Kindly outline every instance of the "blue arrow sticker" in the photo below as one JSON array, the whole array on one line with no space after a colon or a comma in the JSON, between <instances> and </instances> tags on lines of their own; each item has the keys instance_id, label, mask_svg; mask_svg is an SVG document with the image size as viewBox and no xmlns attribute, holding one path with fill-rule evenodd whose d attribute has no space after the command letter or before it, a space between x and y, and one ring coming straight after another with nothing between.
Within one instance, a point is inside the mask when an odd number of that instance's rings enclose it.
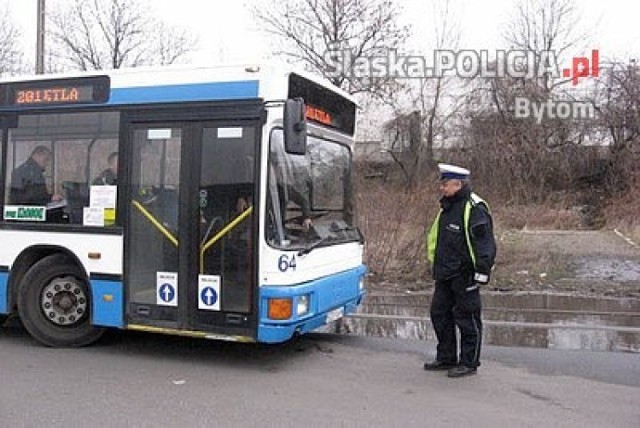
<instances>
[{"instance_id":1,"label":"blue arrow sticker","mask_svg":"<svg viewBox=\"0 0 640 428\"><path fill-rule=\"evenodd\" d=\"M160 286L159 291L159 296L161 300L167 303L168 303L174 300L175 296L175 290L174 288L171 284L165 283Z\"/></svg>"},{"instance_id":2,"label":"blue arrow sticker","mask_svg":"<svg viewBox=\"0 0 640 428\"><path fill-rule=\"evenodd\" d=\"M216 291L213 287L204 287L201 292L200 296L202 303L206 305L207 306L212 306L216 303L218 299L218 295Z\"/></svg>"}]
</instances>

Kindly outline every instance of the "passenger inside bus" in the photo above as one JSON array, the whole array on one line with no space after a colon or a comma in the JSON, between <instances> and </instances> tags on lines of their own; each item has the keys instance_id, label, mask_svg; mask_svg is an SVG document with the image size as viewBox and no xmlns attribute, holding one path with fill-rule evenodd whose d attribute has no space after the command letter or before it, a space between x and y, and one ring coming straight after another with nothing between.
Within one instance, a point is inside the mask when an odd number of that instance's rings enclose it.
<instances>
[{"instance_id":1,"label":"passenger inside bus","mask_svg":"<svg viewBox=\"0 0 640 428\"><path fill-rule=\"evenodd\" d=\"M73 224L82 224L83 220L83 208L89 205L89 186L85 183L80 182L64 181L62 184L67 202L67 206L69 222Z\"/></svg>"},{"instance_id":2,"label":"passenger inside bus","mask_svg":"<svg viewBox=\"0 0 640 428\"><path fill-rule=\"evenodd\" d=\"M233 280L240 284L251 279L251 273L249 268L251 264L252 246L251 240L252 232L252 223L250 218L245 218L242 222L238 223L229 233L227 240L227 250L229 254L228 278ZM235 207L231 210L229 218L233 221L249 209L253 205L251 195L244 193L237 197Z\"/></svg>"},{"instance_id":3,"label":"passenger inside bus","mask_svg":"<svg viewBox=\"0 0 640 428\"><path fill-rule=\"evenodd\" d=\"M201 249L218 236L217 242L204 253L204 272L222 275L224 282L227 286L224 297L225 307L237 310L245 310L249 304L249 289L253 276L252 263L253 245L252 241L253 231L253 221L251 215L247 216L247 210L254 205L252 193L253 183L234 183L232 184L207 186L200 189L201 229ZM229 227L223 235L219 235L225 227Z\"/></svg>"},{"instance_id":4,"label":"passenger inside bus","mask_svg":"<svg viewBox=\"0 0 640 428\"><path fill-rule=\"evenodd\" d=\"M203 245L224 227L233 221L237 218L253 205L253 199L251 191L252 183L243 183L241 184L208 186L200 189L201 205L200 203L201 224L201 240ZM246 218L228 232L228 236L238 236L238 231L243 230L247 227L245 223L250 223L250 219Z\"/></svg>"},{"instance_id":5,"label":"passenger inside bus","mask_svg":"<svg viewBox=\"0 0 640 428\"><path fill-rule=\"evenodd\" d=\"M108 164L108 168L103 171L100 175L93 180L92 185L117 185L118 156L118 152L112 152L107 159Z\"/></svg>"},{"instance_id":6,"label":"passenger inside bus","mask_svg":"<svg viewBox=\"0 0 640 428\"><path fill-rule=\"evenodd\" d=\"M9 199L9 204L30 205L37 205L44 206L51 202L57 202L63 199L62 195L49 193L46 184L44 173L51 160L51 152L49 148L40 145L34 148L29 158L21 165L12 172L11 179L11 185Z\"/></svg>"}]
</instances>

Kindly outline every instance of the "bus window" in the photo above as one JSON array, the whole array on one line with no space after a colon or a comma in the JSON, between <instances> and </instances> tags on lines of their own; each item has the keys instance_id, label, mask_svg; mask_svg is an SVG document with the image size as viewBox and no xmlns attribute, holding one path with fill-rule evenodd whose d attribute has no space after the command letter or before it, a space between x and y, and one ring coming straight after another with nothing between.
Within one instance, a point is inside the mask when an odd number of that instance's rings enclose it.
<instances>
[{"instance_id":1,"label":"bus window","mask_svg":"<svg viewBox=\"0 0 640 428\"><path fill-rule=\"evenodd\" d=\"M129 257L131 269L129 282L131 302L147 305L156 303L156 282L158 273L164 272L168 275L177 275L178 267L178 244L180 237L178 232L179 187L182 134L182 128L145 128L133 130L133 152L131 178L131 186L133 207L129 224Z\"/></svg>"},{"instance_id":2,"label":"bus window","mask_svg":"<svg viewBox=\"0 0 640 428\"><path fill-rule=\"evenodd\" d=\"M347 146L312 136L308 137L306 155L293 155L285 152L282 131L276 128L271 134L267 188L267 211L266 238L268 243L274 247L286 249L304 249L314 245L329 244L359 240L359 235L353 223L353 196L350 190L350 154Z\"/></svg>"},{"instance_id":3,"label":"bus window","mask_svg":"<svg viewBox=\"0 0 640 428\"><path fill-rule=\"evenodd\" d=\"M199 187L201 217L200 232L203 255L200 270L201 274L220 276L225 291L222 295L222 310L249 313L251 304L251 290L253 275L253 222L252 209L254 205L255 129L251 127L221 127L203 129L201 165L201 175ZM228 232L222 231L226 226Z\"/></svg>"},{"instance_id":4,"label":"bus window","mask_svg":"<svg viewBox=\"0 0 640 428\"><path fill-rule=\"evenodd\" d=\"M91 206L89 186L94 177L105 167L109 154L118 150L118 113L103 113L86 113L26 115L18 117L18 127L9 130L8 152L5 181L5 201L4 220L31 221L83 224L84 209ZM103 217L107 219L115 213L115 205L101 208L105 210ZM89 225L107 225L113 222L93 223Z\"/></svg>"}]
</instances>

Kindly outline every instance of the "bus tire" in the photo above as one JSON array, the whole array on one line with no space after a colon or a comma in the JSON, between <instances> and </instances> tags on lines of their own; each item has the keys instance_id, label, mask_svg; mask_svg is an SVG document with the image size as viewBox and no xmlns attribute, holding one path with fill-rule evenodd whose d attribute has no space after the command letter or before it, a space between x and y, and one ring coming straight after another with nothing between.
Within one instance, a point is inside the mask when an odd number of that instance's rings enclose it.
<instances>
[{"instance_id":1,"label":"bus tire","mask_svg":"<svg viewBox=\"0 0 640 428\"><path fill-rule=\"evenodd\" d=\"M18 311L22 322L27 331L39 342L49 347L78 347L88 345L98 340L105 330L91 325L91 303L89 289L84 272L75 264L69 263L68 258L61 254L55 254L46 257L35 263L24 276L18 294Z\"/></svg>"}]
</instances>

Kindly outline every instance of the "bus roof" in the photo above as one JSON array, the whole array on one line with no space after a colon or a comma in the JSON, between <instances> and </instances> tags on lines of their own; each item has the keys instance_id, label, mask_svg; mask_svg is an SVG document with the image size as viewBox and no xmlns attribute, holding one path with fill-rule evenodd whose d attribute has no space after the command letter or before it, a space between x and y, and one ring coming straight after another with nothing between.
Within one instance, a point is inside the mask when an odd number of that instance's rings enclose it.
<instances>
[{"instance_id":1,"label":"bus roof","mask_svg":"<svg viewBox=\"0 0 640 428\"><path fill-rule=\"evenodd\" d=\"M109 76L111 95L107 104L113 105L167 102L245 99L258 98L265 100L282 100L287 97L288 77L291 73L297 74L334 92L356 104L355 98L333 85L327 80L306 72L272 64L258 65L254 63L244 65L140 67L112 70L103 70L57 74L17 76L0 80L2 85L20 82L42 82L55 79L69 79L96 76Z\"/></svg>"}]
</instances>

